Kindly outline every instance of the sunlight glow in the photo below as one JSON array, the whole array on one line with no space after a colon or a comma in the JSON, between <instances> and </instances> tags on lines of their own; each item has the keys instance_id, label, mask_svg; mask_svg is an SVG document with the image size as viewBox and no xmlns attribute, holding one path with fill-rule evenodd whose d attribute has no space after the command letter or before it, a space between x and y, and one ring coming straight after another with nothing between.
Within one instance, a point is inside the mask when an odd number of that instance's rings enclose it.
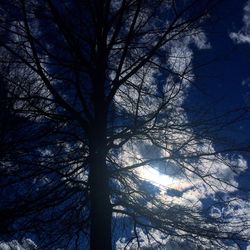
<instances>
[{"instance_id":1,"label":"sunlight glow","mask_svg":"<svg viewBox=\"0 0 250 250\"><path fill-rule=\"evenodd\" d=\"M193 186L193 184L184 178L180 178L171 176L165 174L161 174L158 170L155 169L150 166L146 166L139 169L138 173L141 178L151 183L157 187L161 189L161 194L165 194L166 190L171 189L177 190L179 191L183 191ZM192 196L197 196L196 194L190 191L187 193Z\"/></svg>"},{"instance_id":2,"label":"sunlight glow","mask_svg":"<svg viewBox=\"0 0 250 250\"><path fill-rule=\"evenodd\" d=\"M144 179L150 182L156 186L163 188L172 187L176 182L176 180L174 178L164 174L161 174L160 172L153 168L148 166L144 167L143 167L140 172L140 176Z\"/></svg>"}]
</instances>

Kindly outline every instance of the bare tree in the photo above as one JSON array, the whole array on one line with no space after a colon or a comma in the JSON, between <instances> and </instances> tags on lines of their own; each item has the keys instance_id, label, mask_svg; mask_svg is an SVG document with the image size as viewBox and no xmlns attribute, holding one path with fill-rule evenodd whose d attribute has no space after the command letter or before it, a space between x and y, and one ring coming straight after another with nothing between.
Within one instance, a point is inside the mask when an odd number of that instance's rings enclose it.
<instances>
[{"instance_id":1,"label":"bare tree","mask_svg":"<svg viewBox=\"0 0 250 250\"><path fill-rule=\"evenodd\" d=\"M210 11L217 5L218 1L131 0L93 1L35 1L15 0L2 2L0 10L2 14L0 27L2 60L1 67L9 69L0 72L5 84L6 99L10 102L15 118L23 121L22 126L14 129L17 149L13 150L15 156L1 157L1 172L5 174L1 184L6 202L1 206L0 215L3 221L2 235L24 237L35 234L38 247L51 249L55 246L77 249L112 249L112 239L114 248L142 248L163 246L169 244L190 244L190 248L212 245L213 249L220 248L230 241L238 244L247 239L248 219L241 214L233 220L230 213L225 216L216 216L216 206L205 212L199 201L200 196L188 199L188 195L172 195L169 185L155 186L144 179L149 168L175 177L178 183L185 179L185 188L195 193L205 191L209 194L234 191L238 188L234 177L246 168L244 158L225 155L230 151L248 150L226 143L218 150L214 149L213 140L224 126L241 118L244 112L231 113L228 119L220 115L211 117L203 110L195 111L202 119L190 121L182 104L193 80L191 43L200 49L208 48L202 26L208 20ZM230 207L233 201L217 196L217 204ZM7 195L15 189L12 196Z\"/></svg>"}]
</instances>

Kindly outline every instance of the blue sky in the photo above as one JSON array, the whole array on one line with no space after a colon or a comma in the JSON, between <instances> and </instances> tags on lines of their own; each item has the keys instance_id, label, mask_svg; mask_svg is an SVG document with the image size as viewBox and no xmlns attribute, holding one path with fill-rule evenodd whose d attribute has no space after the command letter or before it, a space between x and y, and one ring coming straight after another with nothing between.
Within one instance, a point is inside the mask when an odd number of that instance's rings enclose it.
<instances>
[{"instance_id":1,"label":"blue sky","mask_svg":"<svg viewBox=\"0 0 250 250\"><path fill-rule=\"evenodd\" d=\"M208 110L215 114L219 114L230 110L234 110L230 116L234 117L240 114L246 106L249 113L250 97L250 1L243 1L231 0L222 2L212 15L213 26L205 27L203 31L206 36L207 45L209 44L208 48L202 49L198 48L192 44L193 54L193 60L195 80L191 87L188 91L188 95L184 102L184 106L197 106L200 108L209 106ZM242 120L225 128L220 132L231 139L234 144L240 142L245 144L249 144L250 132L249 130L250 124L249 114ZM240 188L250 190L249 184L250 170L249 168L236 177ZM239 191L231 193L248 200L250 199L249 193ZM250 161L250 157L244 152L240 152L249 167ZM222 210L214 206L213 211L215 217L217 212L221 215ZM214 148L220 148L220 145L214 141ZM242 244L243 249L250 249L250 246ZM203 206L207 201L209 204L209 198L203 200ZM247 204L243 210L250 212ZM240 200L238 205L244 207ZM188 117L192 120L192 114ZM199 68L200 64L205 65ZM198 65L197 69L194 65Z\"/></svg>"},{"instance_id":2,"label":"blue sky","mask_svg":"<svg viewBox=\"0 0 250 250\"><path fill-rule=\"evenodd\" d=\"M205 29L207 39L211 45L210 51L199 51L195 54L194 59L198 64L202 60L203 63L207 61L209 63L202 68L194 69L196 76L195 86L198 86L198 90L194 86L194 91L189 93L189 98L187 101L193 102L194 101L200 104L209 102L217 110L224 110L250 106L250 12L246 10L250 7L250 1L240 0L231 0L225 1L214 11L214 23L212 27ZM228 129L227 133L232 135L234 140L249 141L250 134L249 129L250 123L250 119L244 119ZM241 185L248 186L249 169L240 179ZM245 154L246 159L250 162L250 158Z\"/></svg>"},{"instance_id":3,"label":"blue sky","mask_svg":"<svg viewBox=\"0 0 250 250\"><path fill-rule=\"evenodd\" d=\"M224 1L223 5L216 9L214 14L215 18L213 26L208 28L205 32L207 36L207 38L211 45L211 51L209 55L216 60L205 67L203 71L207 72L208 78L204 77L198 84L204 85L204 89L206 89L210 95L216 98L222 97L230 100L231 103L235 103L238 104L243 102L243 95L245 91L242 85L242 81L248 78L250 74L249 72L250 58L249 59L250 51L250 43L237 41L231 38L234 32L237 37L237 33L244 27L243 18L245 14L243 8L247 5L248 1L239 1L232 0L228 1ZM250 36L250 29L248 29L249 34L245 34ZM207 52L205 56L209 56Z\"/></svg>"},{"instance_id":4,"label":"blue sky","mask_svg":"<svg viewBox=\"0 0 250 250\"><path fill-rule=\"evenodd\" d=\"M248 5L250 7L250 1L241 1L231 0L220 3L219 7L215 9L212 15L213 26L204 27L203 31L206 37L207 48L193 42L188 43L188 47L192 49L193 63L194 81L188 90L188 94L184 102L184 106L195 106L200 108L198 109L207 108L213 114L220 114L231 110L235 111L230 113L230 118L239 116L243 109L250 105L250 10L248 13ZM250 120L248 114L244 119L229 126L220 131L223 134L231 139L233 143L240 142L249 143L250 132L249 131ZM250 168L239 174L236 178L240 188L245 188L249 189L249 184ZM224 208L214 206L210 212L215 216L224 216L223 211L229 211L239 206L235 204L232 207ZM190 197L187 190L190 188L183 183L183 187L179 188L173 184L173 190L179 190L183 191L184 196L189 198L198 194L194 192L190 192ZM249 212L249 205L240 200L238 202L241 211ZM232 191L230 195L238 195L249 200L249 195L240 191ZM250 158L243 152L239 152L250 165ZM206 203L209 203L209 194L202 201L204 208L206 207ZM215 148L220 148L219 142L213 141ZM151 171L151 177L145 177L154 181L155 180ZM243 249L249 249L249 246L242 244ZM217 164L217 171L224 167ZM206 190L200 190L200 193L210 193ZM227 200L227 194L223 197ZM193 116L189 114L191 120ZM159 175L155 178L159 180ZM198 65L197 69L194 65ZM222 193L218 192L219 196ZM199 67L201 63L203 66Z\"/></svg>"},{"instance_id":5,"label":"blue sky","mask_svg":"<svg viewBox=\"0 0 250 250\"><path fill-rule=\"evenodd\" d=\"M183 51L188 53L192 56L193 62L194 81L188 89L188 93L184 101L179 101L184 105L198 106L201 109L206 106L212 113L220 113L232 109L245 107L250 105L250 12L248 8L250 9L250 1L225 0L214 11L212 18L213 25L204 27L203 31L204 37L197 41L184 41L182 45ZM202 189L198 192L191 187L187 182L180 183L182 177L178 176L175 183L163 176L162 183L166 182L169 188L169 192L162 193L163 196L172 192L169 199L175 199L176 202L182 202L179 196L183 195L185 199L190 199L194 203L200 198L204 205L205 201L209 202L209 197L213 195L212 191L203 187L200 181L194 178L194 183ZM249 166L250 162L250 158L242 152L243 157L236 160L243 165L242 170L238 177L230 172L226 177L227 170L225 165L211 165L212 170L221 171L221 176L227 178L231 181L236 177L240 187L248 188L249 184L250 169L243 171L245 166L242 159L246 159ZM220 132L230 137L234 141L249 142L250 133L249 130L250 120L246 119L227 128ZM143 158L144 154L148 157L149 152L144 148L137 146L140 142L134 145L136 151L130 150L134 148L125 145L121 154L121 159L128 165L137 163L129 158ZM219 216L225 212L217 206L210 211L213 216ZM224 209L231 217L231 211L237 204L231 206ZM242 202L242 211L249 211L250 207ZM153 94L155 90L150 78L148 81ZM117 103L122 104L121 98L119 98L119 92L116 97ZM141 173L143 178L149 179L147 172ZM173 50L172 53L175 53L179 46L172 45ZM151 179L151 182L161 178L157 175ZM219 143L214 142L213 148L220 147ZM124 106L129 109L129 102L125 102ZM178 67L182 67L176 62L177 68L172 68L178 71ZM170 178L176 174L174 172L169 174ZM194 67L203 63L204 67ZM237 116L238 112L234 112L231 116ZM203 161L202 163L206 168L207 162ZM247 197L248 193L243 193L243 197ZM7 246L0 245L4 249L8 249ZM188 119L194 118L190 113ZM172 168L168 162L168 169ZM231 158L227 159L228 161L233 162ZM172 62L168 62L170 68ZM231 193L237 193L234 189ZM208 145L205 141L204 147ZM183 115L183 120L187 119ZM153 152L156 156L156 151L152 151ZM157 150L159 154L163 153Z\"/></svg>"}]
</instances>

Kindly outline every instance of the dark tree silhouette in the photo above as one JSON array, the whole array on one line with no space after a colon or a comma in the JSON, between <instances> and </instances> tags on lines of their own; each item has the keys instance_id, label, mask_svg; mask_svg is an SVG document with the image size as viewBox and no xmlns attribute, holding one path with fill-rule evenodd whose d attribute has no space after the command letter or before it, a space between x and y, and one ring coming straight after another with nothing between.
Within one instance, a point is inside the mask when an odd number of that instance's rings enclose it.
<instances>
[{"instance_id":1,"label":"dark tree silhouette","mask_svg":"<svg viewBox=\"0 0 250 250\"><path fill-rule=\"evenodd\" d=\"M195 249L201 246L210 246L214 249L220 249L227 244L239 244L248 238L249 219L240 213L234 218L231 211L238 203L229 198L223 199L222 193L233 192L237 189L236 176L246 168L244 159L239 156L230 157L227 153L231 151L248 151L247 147L222 140L219 132L226 126L241 119L248 110L242 109L228 114L210 116L207 110L184 110L184 99L193 80L191 44L201 50L208 47L202 28L203 23L208 24L210 12L220 1L203 0L172 1L168 0L104 0L82 1L50 0L38 1L13 0L1 2L0 44L1 48L1 93L3 97L1 116L4 121L1 125L1 190L2 202L0 206L1 230L2 239L7 241L11 238L32 238L40 249L60 247L67 249L86 249L99 250L117 248L154 248L166 245L175 247L179 244ZM149 170L165 173L164 182L170 176L183 183L182 188L155 185L144 179ZM204 199L203 192L210 196L216 194L216 206L201 207L200 199ZM212 143L217 138L220 145L217 150ZM224 215L218 216L220 206L226 211ZM200 118L191 119L187 115Z\"/></svg>"}]
</instances>

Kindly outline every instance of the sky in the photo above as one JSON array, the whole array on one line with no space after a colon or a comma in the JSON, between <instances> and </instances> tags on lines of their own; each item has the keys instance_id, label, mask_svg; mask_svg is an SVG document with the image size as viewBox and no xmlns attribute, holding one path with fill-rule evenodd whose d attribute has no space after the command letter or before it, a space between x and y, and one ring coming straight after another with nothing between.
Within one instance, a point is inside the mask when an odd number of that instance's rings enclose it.
<instances>
[{"instance_id":1,"label":"sky","mask_svg":"<svg viewBox=\"0 0 250 250\"><path fill-rule=\"evenodd\" d=\"M206 105L211 102L211 108L214 104L221 111L236 107L241 107L246 105L250 105L250 1L236 0L224 0L220 7L215 9L212 17L213 23L212 27L205 27L203 31L205 35L205 43L188 44L189 49L192 48L193 63L194 81L193 85L189 88L188 95L185 97L184 104ZM140 173L143 178L148 180L157 186L162 186L167 185L172 190L182 191L189 188L189 184L184 181L181 185L179 180L172 179L171 175L167 176L162 175L154 169L149 170L145 170ZM249 124L250 126L250 120L244 120L244 121L230 128L225 132L232 135L232 137L245 141L249 141L250 135ZM240 173L239 177L231 176L231 178L237 178L240 187L249 188L250 168L246 169L245 166L250 164L250 157L243 155L240 159L242 163L244 171ZM223 211L218 208L214 207L211 213L215 216L220 216ZM200 198L198 193L187 193L187 197L191 199L196 195ZM0 243L0 249L9 250L8 246L4 243ZM249 211L250 207L247 203L246 206L242 205L242 210ZM25 249L25 241L19 245L19 249ZM15 242L10 243L17 249L19 243ZM172 195L178 203L178 195ZM204 67L195 67L195 65L200 65L201 61ZM245 245L244 248L249 250L250 246ZM213 166L216 168L224 168L220 166ZM218 146L214 143L213 147Z\"/></svg>"},{"instance_id":2,"label":"sky","mask_svg":"<svg viewBox=\"0 0 250 250\"><path fill-rule=\"evenodd\" d=\"M187 46L192 49L193 63L194 81L188 91L188 95L185 97L184 106L193 105L202 107L210 104L212 109L217 110L214 112L223 112L227 110L242 108L250 105L250 1L242 1L231 0L222 2L219 8L215 9L212 15L213 26L204 27L205 41L206 46L202 46L191 44ZM170 199L174 197L175 201L178 202L178 192L174 193L178 190L187 194L181 196L195 200L194 196L199 197L202 201L202 207L209 203L207 196L203 201L200 192L209 193L205 189L197 192L193 191L189 193L185 191L189 188L190 183L183 181L181 184L180 179L171 178L174 176L168 175L162 175L158 172L149 168L142 171L142 177L160 187L166 187L171 189L176 196L174 195ZM250 134L250 120L248 114L247 118L229 127L224 129L223 133L232 138L233 141L245 142L249 142ZM233 176L241 189L250 189L249 183L250 173L250 157L242 151L240 154L245 165L244 170L237 176ZM248 201L246 203L240 200L238 202L241 212L249 214L250 205L249 207L250 194L239 191L231 191L232 195L236 194ZM231 207L224 210L217 207L211 208L211 214L216 217L230 212L236 204ZM250 249L250 245L242 244L243 249ZM224 167L218 164L215 168L218 170ZM215 149L220 146L213 142L213 146ZM192 119L192 117L187 118Z\"/></svg>"},{"instance_id":3,"label":"sky","mask_svg":"<svg viewBox=\"0 0 250 250\"><path fill-rule=\"evenodd\" d=\"M223 110L250 105L250 1L236 0L223 1L221 6L214 11L214 25L204 30L210 44L209 53L200 51L194 56L194 61L198 62L202 59L205 61L213 60L202 68L195 70L196 78L195 84L200 89L190 93L187 102L206 103L207 101L211 102L211 105L215 105L217 110ZM228 129L227 134L231 134L233 139L245 142L249 141L250 135L250 119L247 119ZM240 188L245 188L249 191L250 163L250 159L249 155L243 153L244 158L247 162L248 169L241 173L237 179ZM244 198L249 201L250 197L249 194L244 193ZM246 208L247 215L249 212L249 204ZM250 246L245 245L244 249L250 249Z\"/></svg>"},{"instance_id":4,"label":"sky","mask_svg":"<svg viewBox=\"0 0 250 250\"><path fill-rule=\"evenodd\" d=\"M223 1L214 11L212 15L213 25L203 29L206 39L207 46L205 49L193 48L193 62L194 82L188 92L184 103L203 106L211 103L211 107L223 112L223 111L250 105L250 1L236 0ZM236 124L228 129L227 133L232 133L234 139L239 139L246 142L250 134L249 129L250 121L246 119Z\"/></svg>"},{"instance_id":5,"label":"sky","mask_svg":"<svg viewBox=\"0 0 250 250\"><path fill-rule=\"evenodd\" d=\"M214 13L215 18L214 25L205 31L208 40L211 46L208 53L205 51L199 51L198 55L193 60L199 62L201 58L205 61L213 60L203 67L196 70L194 69L196 76L196 80L195 84L199 89L190 93L188 101L200 103L210 101L212 106L215 105L217 109L222 110L233 109L236 107L250 106L250 1L240 0L231 0L229 1L223 1L222 6L216 9ZM235 140L245 141L249 140L250 136L249 128L250 124L250 119L246 119L232 127L226 132L231 134ZM242 186L245 182L244 176L242 176ZM249 171L245 171L245 177L249 175ZM248 162L250 160L246 154Z\"/></svg>"},{"instance_id":6,"label":"sky","mask_svg":"<svg viewBox=\"0 0 250 250\"><path fill-rule=\"evenodd\" d=\"M200 50L201 55L196 56L195 61L199 62L200 58L209 63L202 68L197 69L196 74L196 84L204 91L208 98L214 98L215 100L221 98L228 105L232 104L241 105L247 102L246 94L250 90L248 85L242 83L248 80L250 74L249 70L250 60L250 11L246 12L247 6L250 6L250 2L241 0L239 1L232 0L223 2L214 12L214 21L213 25L204 31L211 46L209 52L205 51L203 56ZM212 60L211 64L208 62ZM205 55L207 58L202 57Z\"/></svg>"}]
</instances>

